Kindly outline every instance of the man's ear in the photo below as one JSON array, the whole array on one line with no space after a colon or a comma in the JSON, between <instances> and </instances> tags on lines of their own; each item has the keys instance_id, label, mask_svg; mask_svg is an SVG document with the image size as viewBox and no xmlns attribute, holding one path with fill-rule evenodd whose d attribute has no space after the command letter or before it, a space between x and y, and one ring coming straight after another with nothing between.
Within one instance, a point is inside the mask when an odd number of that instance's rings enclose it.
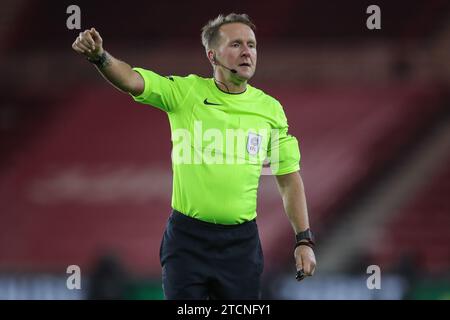
<instances>
[{"instance_id":1,"label":"man's ear","mask_svg":"<svg viewBox=\"0 0 450 320\"><path fill-rule=\"evenodd\" d=\"M209 60L211 64L216 65L215 51L210 49L210 50L207 51L207 55L208 59Z\"/></svg>"}]
</instances>

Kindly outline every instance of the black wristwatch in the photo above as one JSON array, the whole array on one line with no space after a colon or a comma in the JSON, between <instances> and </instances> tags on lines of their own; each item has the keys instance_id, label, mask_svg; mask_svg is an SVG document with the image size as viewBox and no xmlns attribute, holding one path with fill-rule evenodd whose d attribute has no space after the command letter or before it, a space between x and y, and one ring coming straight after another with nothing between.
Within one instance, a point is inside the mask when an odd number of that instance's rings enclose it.
<instances>
[{"instance_id":1,"label":"black wristwatch","mask_svg":"<svg viewBox=\"0 0 450 320\"><path fill-rule=\"evenodd\" d=\"M309 248L314 248L315 244L314 236L311 230L309 228L304 231L297 233L295 239L296 237L296 243L294 249L298 247L300 245L305 245L311 247Z\"/></svg>"}]
</instances>

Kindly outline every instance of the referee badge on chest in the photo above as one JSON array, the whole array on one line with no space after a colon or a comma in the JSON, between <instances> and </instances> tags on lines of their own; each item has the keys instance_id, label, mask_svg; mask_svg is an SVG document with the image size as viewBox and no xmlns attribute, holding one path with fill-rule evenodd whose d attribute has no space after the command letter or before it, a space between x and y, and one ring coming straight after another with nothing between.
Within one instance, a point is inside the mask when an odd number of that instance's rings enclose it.
<instances>
[{"instance_id":1,"label":"referee badge on chest","mask_svg":"<svg viewBox=\"0 0 450 320\"><path fill-rule=\"evenodd\" d=\"M262 136L258 134L251 132L249 132L248 137L247 146L247 150L250 155L257 155L260 149L261 144L262 140Z\"/></svg>"}]
</instances>

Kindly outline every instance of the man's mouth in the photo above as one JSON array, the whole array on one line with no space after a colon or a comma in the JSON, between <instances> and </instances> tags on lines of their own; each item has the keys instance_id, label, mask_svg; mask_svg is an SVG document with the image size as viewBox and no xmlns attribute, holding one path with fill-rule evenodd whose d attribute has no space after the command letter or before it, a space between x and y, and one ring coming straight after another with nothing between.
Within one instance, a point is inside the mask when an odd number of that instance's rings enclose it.
<instances>
[{"instance_id":1,"label":"man's mouth","mask_svg":"<svg viewBox=\"0 0 450 320\"><path fill-rule=\"evenodd\" d=\"M243 63L239 64L239 66L251 67L252 66L248 63Z\"/></svg>"}]
</instances>

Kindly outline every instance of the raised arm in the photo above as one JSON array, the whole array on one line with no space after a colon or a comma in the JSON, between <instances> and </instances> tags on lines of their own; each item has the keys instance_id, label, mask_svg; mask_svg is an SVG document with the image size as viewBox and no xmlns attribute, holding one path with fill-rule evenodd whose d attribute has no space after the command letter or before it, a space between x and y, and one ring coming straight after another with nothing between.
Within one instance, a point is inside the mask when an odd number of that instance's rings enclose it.
<instances>
[{"instance_id":1,"label":"raised arm","mask_svg":"<svg viewBox=\"0 0 450 320\"><path fill-rule=\"evenodd\" d=\"M94 63L97 69L102 75L107 80L115 87L123 92L129 93L135 96L141 94L144 90L144 80L140 74L132 70L131 66L126 63L115 58L105 50L103 48L103 41L99 33L93 28L80 33L79 35L72 45L72 48L77 52L85 56L90 61Z\"/></svg>"}]
</instances>

